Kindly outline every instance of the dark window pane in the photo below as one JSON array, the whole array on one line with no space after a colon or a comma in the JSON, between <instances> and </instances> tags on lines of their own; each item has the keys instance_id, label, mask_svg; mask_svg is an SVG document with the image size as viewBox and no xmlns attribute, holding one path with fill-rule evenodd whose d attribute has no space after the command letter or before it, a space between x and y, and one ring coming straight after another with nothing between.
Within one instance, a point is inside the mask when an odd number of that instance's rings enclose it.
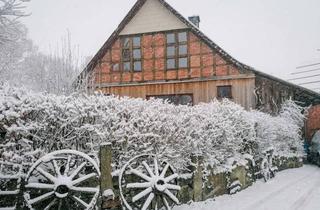
<instances>
[{"instance_id":1,"label":"dark window pane","mask_svg":"<svg viewBox=\"0 0 320 210\"><path fill-rule=\"evenodd\" d=\"M129 49L125 49L123 50L122 51L122 57L123 61L130 61L131 55L130 54L130 50Z\"/></svg>"},{"instance_id":2,"label":"dark window pane","mask_svg":"<svg viewBox=\"0 0 320 210\"><path fill-rule=\"evenodd\" d=\"M188 67L188 59L186 58L179 58L179 68L184 68Z\"/></svg>"},{"instance_id":3,"label":"dark window pane","mask_svg":"<svg viewBox=\"0 0 320 210\"><path fill-rule=\"evenodd\" d=\"M175 69L176 68L175 59L167 59L167 69Z\"/></svg>"},{"instance_id":4,"label":"dark window pane","mask_svg":"<svg viewBox=\"0 0 320 210\"><path fill-rule=\"evenodd\" d=\"M119 71L119 64L113 64L112 66L112 70L115 71Z\"/></svg>"},{"instance_id":5,"label":"dark window pane","mask_svg":"<svg viewBox=\"0 0 320 210\"><path fill-rule=\"evenodd\" d=\"M169 46L171 47L167 47L167 56L175 56L175 47L173 46Z\"/></svg>"},{"instance_id":6,"label":"dark window pane","mask_svg":"<svg viewBox=\"0 0 320 210\"><path fill-rule=\"evenodd\" d=\"M218 94L217 92L218 98L232 98L231 86L218 86L217 88Z\"/></svg>"},{"instance_id":7,"label":"dark window pane","mask_svg":"<svg viewBox=\"0 0 320 210\"><path fill-rule=\"evenodd\" d=\"M123 65L123 70L126 71L130 71L130 62L124 62Z\"/></svg>"},{"instance_id":8,"label":"dark window pane","mask_svg":"<svg viewBox=\"0 0 320 210\"><path fill-rule=\"evenodd\" d=\"M130 39L128 38L123 38L122 42L123 48L130 48Z\"/></svg>"},{"instance_id":9,"label":"dark window pane","mask_svg":"<svg viewBox=\"0 0 320 210\"><path fill-rule=\"evenodd\" d=\"M182 32L178 34L178 38L179 42L187 42L187 33L186 32Z\"/></svg>"},{"instance_id":10,"label":"dark window pane","mask_svg":"<svg viewBox=\"0 0 320 210\"><path fill-rule=\"evenodd\" d=\"M139 61L135 62L134 63L134 71L141 71L141 62Z\"/></svg>"},{"instance_id":11,"label":"dark window pane","mask_svg":"<svg viewBox=\"0 0 320 210\"><path fill-rule=\"evenodd\" d=\"M141 39L140 37L133 37L133 46L136 47L140 47Z\"/></svg>"},{"instance_id":12,"label":"dark window pane","mask_svg":"<svg viewBox=\"0 0 320 210\"><path fill-rule=\"evenodd\" d=\"M183 105L191 105L193 104L193 100L191 95L180 95L178 104Z\"/></svg>"},{"instance_id":13,"label":"dark window pane","mask_svg":"<svg viewBox=\"0 0 320 210\"><path fill-rule=\"evenodd\" d=\"M167 44L171 44L176 42L175 38L175 34L173 33L169 33L171 34L167 34Z\"/></svg>"},{"instance_id":14,"label":"dark window pane","mask_svg":"<svg viewBox=\"0 0 320 210\"><path fill-rule=\"evenodd\" d=\"M192 105L193 103L192 95L191 94L189 95L167 95L151 96L147 96L147 99L153 98L157 99L161 99L166 101L172 104L179 105Z\"/></svg>"},{"instance_id":15,"label":"dark window pane","mask_svg":"<svg viewBox=\"0 0 320 210\"><path fill-rule=\"evenodd\" d=\"M180 45L179 48L179 55L186 55L187 53L187 45Z\"/></svg>"},{"instance_id":16,"label":"dark window pane","mask_svg":"<svg viewBox=\"0 0 320 210\"><path fill-rule=\"evenodd\" d=\"M139 49L134 49L133 52L133 58L136 59L141 59L141 50Z\"/></svg>"}]
</instances>

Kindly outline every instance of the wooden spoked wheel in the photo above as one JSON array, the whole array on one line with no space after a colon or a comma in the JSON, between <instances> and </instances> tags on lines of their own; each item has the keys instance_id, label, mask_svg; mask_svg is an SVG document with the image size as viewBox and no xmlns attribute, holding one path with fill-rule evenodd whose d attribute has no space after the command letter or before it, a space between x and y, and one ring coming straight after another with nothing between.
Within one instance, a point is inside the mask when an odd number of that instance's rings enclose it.
<instances>
[{"instance_id":1,"label":"wooden spoked wheel","mask_svg":"<svg viewBox=\"0 0 320 210\"><path fill-rule=\"evenodd\" d=\"M177 179L178 175L175 173L169 163L165 162L161 164L155 155L141 155L133 158L122 168L119 179L119 183L120 193L123 205L129 210L164 209L170 210L174 204L178 204L177 192L181 189L177 184Z\"/></svg>"},{"instance_id":2,"label":"wooden spoked wheel","mask_svg":"<svg viewBox=\"0 0 320 210\"><path fill-rule=\"evenodd\" d=\"M94 209L99 195L99 181L100 173L98 165L92 158L85 154L77 151L69 150L60 150L44 156L35 163L30 169L27 175L24 197L28 207L35 210L41 210L65 210L82 209L87 210Z\"/></svg>"}]
</instances>

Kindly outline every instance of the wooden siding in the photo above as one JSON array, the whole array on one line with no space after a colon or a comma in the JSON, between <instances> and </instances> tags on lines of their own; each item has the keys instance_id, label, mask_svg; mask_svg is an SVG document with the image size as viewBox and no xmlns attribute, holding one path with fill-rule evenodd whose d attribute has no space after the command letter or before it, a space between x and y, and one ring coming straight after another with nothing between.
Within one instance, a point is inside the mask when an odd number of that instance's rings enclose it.
<instances>
[{"instance_id":1,"label":"wooden siding","mask_svg":"<svg viewBox=\"0 0 320 210\"><path fill-rule=\"evenodd\" d=\"M299 105L307 107L307 106L319 104L320 98L318 94L312 92L295 85L286 82L282 82L265 76L261 76L256 74L255 85L256 105L257 103L256 109L258 109L265 112L270 113L276 114L280 111L281 105L284 101L291 99L300 102Z\"/></svg>"},{"instance_id":2,"label":"wooden siding","mask_svg":"<svg viewBox=\"0 0 320 210\"><path fill-rule=\"evenodd\" d=\"M127 96L146 99L147 96L156 95L184 94L193 94L193 102L195 105L204 102L209 102L214 99L217 95L217 86L230 85L232 86L232 91L233 101L241 105L247 109L254 108L255 106L254 94L254 90L255 80L253 76L248 76L247 78L237 79L226 79L206 81L190 81L166 83L144 84L111 86L107 87L99 88L103 93L108 94L112 94L120 96Z\"/></svg>"}]
</instances>

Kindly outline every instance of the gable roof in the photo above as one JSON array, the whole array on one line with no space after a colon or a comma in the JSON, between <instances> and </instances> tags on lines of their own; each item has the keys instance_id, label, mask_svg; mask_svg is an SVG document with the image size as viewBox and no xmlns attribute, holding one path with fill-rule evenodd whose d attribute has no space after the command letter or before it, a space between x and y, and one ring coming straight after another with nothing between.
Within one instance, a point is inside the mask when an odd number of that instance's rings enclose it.
<instances>
[{"instance_id":1,"label":"gable roof","mask_svg":"<svg viewBox=\"0 0 320 210\"><path fill-rule=\"evenodd\" d=\"M157 32L162 31L166 31L184 29L190 28L179 19L169 10L162 4L157 0L147 0L144 4L129 22L125 25L124 29L120 33L120 35L125 35L140 34Z\"/></svg>"},{"instance_id":2,"label":"gable roof","mask_svg":"<svg viewBox=\"0 0 320 210\"><path fill-rule=\"evenodd\" d=\"M82 73L86 73L92 70L96 65L98 60L102 58L106 52L108 48L110 48L121 32L143 6L147 0L138 0L128 13L108 39L103 45L100 49L95 55L86 67ZM221 56L237 66L240 70L244 70L246 66L238 61L232 57L230 55L217 45L203 33L198 29L195 25L185 18L177 11L164 0L158 0L161 4L171 12L194 33L205 42L209 46L215 49Z\"/></svg>"},{"instance_id":3,"label":"gable roof","mask_svg":"<svg viewBox=\"0 0 320 210\"><path fill-rule=\"evenodd\" d=\"M156 0L158 1L173 14L183 23L196 35L204 42L210 47L216 51L220 56L228 61L232 64L236 66L241 72L251 72L274 81L285 84L293 88L297 88L304 92L305 92L314 97L319 98L318 100L320 104L320 94L314 91L286 81L259 71L249 66L238 61L216 44L208 37L202 32L191 22L184 17L176 10L164 0ZM140 10L147 0L137 0L137 1L128 13L108 39L103 45L100 49L95 55L86 67L81 74L85 74L94 69L98 61L103 57L106 52L108 48L110 48L115 40L117 39L121 32L125 27L132 19L138 12Z\"/></svg>"}]
</instances>

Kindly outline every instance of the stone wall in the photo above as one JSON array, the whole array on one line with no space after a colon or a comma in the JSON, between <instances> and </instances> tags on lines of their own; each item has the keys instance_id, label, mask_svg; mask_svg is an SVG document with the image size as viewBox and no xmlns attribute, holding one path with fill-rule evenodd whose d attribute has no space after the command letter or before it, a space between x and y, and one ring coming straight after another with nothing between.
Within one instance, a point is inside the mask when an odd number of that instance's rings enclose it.
<instances>
[{"instance_id":1,"label":"stone wall","mask_svg":"<svg viewBox=\"0 0 320 210\"><path fill-rule=\"evenodd\" d=\"M223 170L219 172L214 168L209 167L205 169L203 164L204 160L200 157L192 157L193 163L190 167L190 173L186 174L180 174L177 181L181 189L178 193L177 197L181 203L187 203L191 201L203 201L218 196L226 194L232 194L247 188L254 184L257 179L261 177L255 168L255 164L248 160L246 165L235 165L228 170ZM114 190L116 196L114 200L108 200L103 199L102 202L103 209L120 209L120 205L121 203L119 197L118 174L113 173L112 184L107 180L107 185L102 184L100 185ZM278 171L293 168L303 167L302 158L294 157L274 157L273 164L278 167ZM106 176L110 177L111 171L102 170L102 177ZM101 159L101 166L105 168L103 161ZM110 158L106 159L110 161ZM102 191L106 189L102 189Z\"/></svg>"}]
</instances>

